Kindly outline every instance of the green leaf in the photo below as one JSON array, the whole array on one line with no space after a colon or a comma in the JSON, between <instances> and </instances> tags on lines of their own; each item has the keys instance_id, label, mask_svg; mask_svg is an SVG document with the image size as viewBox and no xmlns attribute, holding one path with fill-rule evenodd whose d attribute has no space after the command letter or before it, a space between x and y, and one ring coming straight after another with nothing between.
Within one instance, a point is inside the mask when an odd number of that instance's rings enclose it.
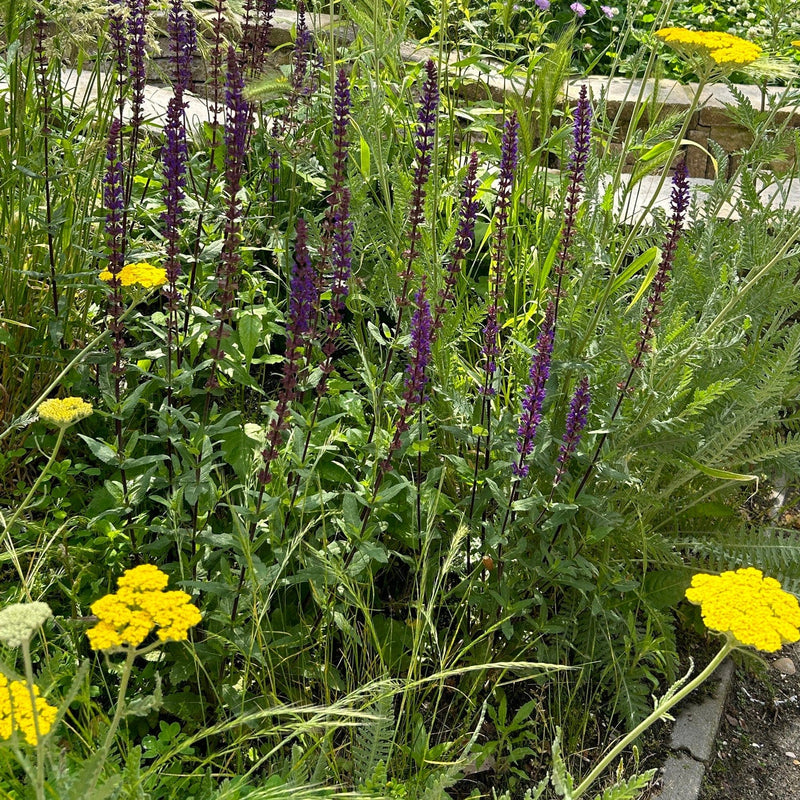
<instances>
[{"instance_id":1,"label":"green leaf","mask_svg":"<svg viewBox=\"0 0 800 800\"><path fill-rule=\"evenodd\" d=\"M610 290L613 294L628 282L629 279L643 268L647 264L658 259L660 252L660 248L656 246L652 246L640 255L621 273L617 277L612 283Z\"/></svg>"},{"instance_id":2,"label":"green leaf","mask_svg":"<svg viewBox=\"0 0 800 800\"><path fill-rule=\"evenodd\" d=\"M83 434L78 434L80 438L84 440L93 455L103 463L110 464L118 462L118 454L114 448L102 441L94 439Z\"/></svg>"},{"instance_id":3,"label":"green leaf","mask_svg":"<svg viewBox=\"0 0 800 800\"><path fill-rule=\"evenodd\" d=\"M371 170L371 153L369 145L363 136L360 136L360 162L359 164L362 175L366 181L369 179Z\"/></svg>"},{"instance_id":4,"label":"green leaf","mask_svg":"<svg viewBox=\"0 0 800 800\"><path fill-rule=\"evenodd\" d=\"M248 366L250 365L256 348L261 338L262 328L262 323L260 318L255 314L242 314L239 318L237 324L237 330L242 351Z\"/></svg>"},{"instance_id":5,"label":"green leaf","mask_svg":"<svg viewBox=\"0 0 800 800\"><path fill-rule=\"evenodd\" d=\"M690 464L701 473L714 478L732 481L747 482L759 479L757 475L742 474L714 468L702 464L689 456L683 454L677 453L678 456Z\"/></svg>"}]
</instances>

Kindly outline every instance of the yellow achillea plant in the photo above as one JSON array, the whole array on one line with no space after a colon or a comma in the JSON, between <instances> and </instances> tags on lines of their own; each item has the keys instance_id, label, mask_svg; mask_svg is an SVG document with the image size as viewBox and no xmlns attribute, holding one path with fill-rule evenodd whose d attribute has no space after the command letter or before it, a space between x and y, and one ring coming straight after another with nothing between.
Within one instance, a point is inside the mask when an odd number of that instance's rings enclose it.
<instances>
[{"instance_id":1,"label":"yellow achillea plant","mask_svg":"<svg viewBox=\"0 0 800 800\"><path fill-rule=\"evenodd\" d=\"M37 408L40 420L58 427L67 427L91 415L94 407L81 398L73 397L68 397L61 399L51 399L43 401Z\"/></svg>"},{"instance_id":2,"label":"yellow achillea plant","mask_svg":"<svg viewBox=\"0 0 800 800\"><path fill-rule=\"evenodd\" d=\"M26 741L33 746L37 745L40 737L45 736L50 730L57 716L57 709L49 704L45 699L39 696L38 686L30 686L26 681L10 681L0 673L0 739L9 739L15 731L20 732Z\"/></svg>"},{"instance_id":3,"label":"yellow achillea plant","mask_svg":"<svg viewBox=\"0 0 800 800\"><path fill-rule=\"evenodd\" d=\"M685 593L689 601L700 606L705 625L711 630L730 634L739 644L752 646L766 652L774 652L780 649L784 643L798 641L800 637L800 605L794 596L782 590L780 583L775 579L763 576L760 570L751 567L724 572L720 575L697 574L693 577L691 586Z\"/></svg>"},{"instance_id":4,"label":"yellow achillea plant","mask_svg":"<svg viewBox=\"0 0 800 800\"><path fill-rule=\"evenodd\" d=\"M685 57L703 60L716 72L728 73L751 64L759 59L763 53L762 48L754 43L728 33L708 31L692 31L678 26L656 30L656 36Z\"/></svg>"},{"instance_id":5,"label":"yellow achillea plant","mask_svg":"<svg viewBox=\"0 0 800 800\"><path fill-rule=\"evenodd\" d=\"M147 262L136 262L124 266L118 274L121 286L139 285L147 289L154 288L164 285L167 281L165 269L154 266ZM109 270L103 270L99 276L101 280L110 281L113 276Z\"/></svg>"},{"instance_id":6,"label":"yellow achillea plant","mask_svg":"<svg viewBox=\"0 0 800 800\"><path fill-rule=\"evenodd\" d=\"M187 640L188 629L201 622L200 610L190 602L190 596L182 591L165 591L169 578L154 565L142 565L126 571L118 580L118 590L99 599L91 605L91 610L98 618L98 624L87 631L91 647L97 651L111 650L127 646L137 648L154 629L160 642Z\"/></svg>"}]
</instances>

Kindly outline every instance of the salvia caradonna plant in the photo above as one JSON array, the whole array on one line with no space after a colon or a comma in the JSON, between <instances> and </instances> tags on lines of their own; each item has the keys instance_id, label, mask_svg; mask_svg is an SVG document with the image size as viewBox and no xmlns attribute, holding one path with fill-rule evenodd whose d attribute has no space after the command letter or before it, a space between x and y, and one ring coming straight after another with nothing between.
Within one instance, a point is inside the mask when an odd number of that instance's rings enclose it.
<instances>
[{"instance_id":1,"label":"salvia caradonna plant","mask_svg":"<svg viewBox=\"0 0 800 800\"><path fill-rule=\"evenodd\" d=\"M169 68L174 94L162 129L145 135L142 109L147 3L110 3L106 49L95 61L116 69L106 107L72 138L57 126L77 118L51 101L62 94L42 41L44 4L35 21L40 39L26 63L37 90L20 95L11 79L0 107L0 152L18 138L35 150L29 160L19 144L0 160L0 243L14 268L4 272L0 343L17 321L8 318L12 292L28 281L36 313L54 314L51 286L58 286L59 320L80 329L80 348L46 348L59 334L0 359L54 364L53 382L30 383L0 470L26 461L2 501L1 542L18 579L2 586L3 600L46 594L58 623L41 658L54 667L37 681L24 657L11 666L0 700L24 709L24 724L3 709L1 735L23 758L4 778L20 796L76 798L81 792L217 797L322 784L365 796L443 796L466 763L495 763L492 782L522 795L553 737L558 776L567 775L559 743L580 747L582 734L610 737L600 723L611 713L638 734L708 671L652 706L651 694L677 667L674 609L698 564L712 575L695 578L687 597L726 638L722 653L744 644L772 650L797 634L798 610L759 574L722 572L754 551L797 582L798 548L759 529L770 546L756 551L738 520L739 485L800 466L793 398L799 396L798 216L761 207L749 176L767 168L767 148L742 155L741 224L719 221L711 211L691 221L686 169L662 146L637 163L637 172L674 168L672 210L620 224L616 190L599 182L607 167L602 101L594 129L588 92L582 88L572 122L532 141L528 97L499 108L469 103L462 121L455 73L431 60L421 66L421 90L394 51L405 29L380 4L361 16L353 43L338 25L316 42L299 8L295 55L267 91L245 86L273 11L271 0L248 3L246 43L226 49L223 0L214 5L212 70L228 72L224 104L219 77L208 89L226 123L190 131L183 110L193 43L190 3L171 2ZM89 185L85 239L43 223L47 183L57 195L62 170ZM86 632L109 692L88 693L85 672L71 694L55 674L59 663L75 663ZM760 617L755 635L716 612L732 589L756 617L762 591L781 607L780 630ZM573 797L582 797L630 739L625 736L573 783ZM40 113L50 97L50 143L25 138L24 115ZM18 613L0 611L6 646L33 642ZM708 189L714 209L731 197L721 180ZM39 478L25 485L36 448L46 456ZM46 234L54 233L56 274L48 279ZM531 748L508 748L512 718ZM559 155L564 174L539 170L544 155ZM673 132L660 125L641 134L662 144ZM125 254L164 252L159 267ZM105 265L106 312L93 275ZM326 57L329 81L314 78L318 57ZM631 800L638 776L614 794ZM68 250L75 274L57 272ZM134 560L151 562L114 582Z\"/></svg>"}]
</instances>

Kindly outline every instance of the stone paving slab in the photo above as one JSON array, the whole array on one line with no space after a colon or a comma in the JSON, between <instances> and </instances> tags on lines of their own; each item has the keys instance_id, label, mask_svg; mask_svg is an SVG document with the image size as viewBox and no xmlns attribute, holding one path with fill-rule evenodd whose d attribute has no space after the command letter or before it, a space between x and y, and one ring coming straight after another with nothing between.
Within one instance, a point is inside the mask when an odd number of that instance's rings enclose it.
<instances>
[{"instance_id":1,"label":"stone paving slab","mask_svg":"<svg viewBox=\"0 0 800 800\"><path fill-rule=\"evenodd\" d=\"M685 754L670 755L662 770L661 776L662 786L660 791L652 796L652 800L695 800L699 795L705 771L704 765Z\"/></svg>"},{"instance_id":2,"label":"stone paving slab","mask_svg":"<svg viewBox=\"0 0 800 800\"><path fill-rule=\"evenodd\" d=\"M652 796L653 800L698 800L706 767L712 762L715 752L715 742L734 671L733 663L728 658L716 671L712 680L717 683L711 696L701 701L688 704L684 703L679 706L675 719L669 745L673 752L667 759L661 773L662 788Z\"/></svg>"}]
</instances>

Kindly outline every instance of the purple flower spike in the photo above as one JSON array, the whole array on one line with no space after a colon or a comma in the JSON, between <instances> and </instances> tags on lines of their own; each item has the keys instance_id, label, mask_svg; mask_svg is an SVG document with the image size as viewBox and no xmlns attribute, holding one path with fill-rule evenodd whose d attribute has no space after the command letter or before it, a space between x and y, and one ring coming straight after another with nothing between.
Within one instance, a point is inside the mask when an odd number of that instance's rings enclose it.
<instances>
[{"instance_id":1,"label":"purple flower spike","mask_svg":"<svg viewBox=\"0 0 800 800\"><path fill-rule=\"evenodd\" d=\"M672 214L669 229L660 264L653 281L641 328L639 344L636 354L631 363L634 369L641 368L643 355L650 350L649 341L653 338L658 322L658 316L663 305L663 296L669 280L678 244L682 234L683 223L690 199L689 192L688 173L685 161L681 161L675 169L672 182L671 205Z\"/></svg>"},{"instance_id":2,"label":"purple flower spike","mask_svg":"<svg viewBox=\"0 0 800 800\"><path fill-rule=\"evenodd\" d=\"M405 388L404 396L407 402L420 405L426 400L424 390L428 380L426 369L430 359L432 328L432 320L429 303L426 297L427 285L424 276L421 286L414 298L416 307L411 322L411 359L406 369Z\"/></svg>"},{"instance_id":3,"label":"purple flower spike","mask_svg":"<svg viewBox=\"0 0 800 800\"><path fill-rule=\"evenodd\" d=\"M484 342L483 353L486 358L485 377L482 393L488 396L494 393L491 383L496 367L496 360L500 353L499 338L499 314L504 305L507 227L513 192L513 186L518 159L518 144L519 122L514 111L506 121L501 146L500 178L498 187L494 238L493 242L489 305L486 322L484 326Z\"/></svg>"},{"instance_id":4,"label":"purple flower spike","mask_svg":"<svg viewBox=\"0 0 800 800\"><path fill-rule=\"evenodd\" d=\"M316 284L316 280L309 255L307 244L307 224L303 218L298 218L296 226L297 237L295 247L295 255L290 284L289 320L288 326L294 343L300 345L313 326L318 308L319 300Z\"/></svg>"},{"instance_id":5,"label":"purple flower spike","mask_svg":"<svg viewBox=\"0 0 800 800\"><path fill-rule=\"evenodd\" d=\"M125 231L123 222L124 208L123 181L123 171L118 150L121 122L116 117L110 124L106 155L107 167L104 177L104 204L106 209L105 228L105 235L107 250L107 268L112 277L109 282L111 290L108 303L108 327L112 337L112 348L115 354L115 362L111 369L113 374L118 377L122 375L122 351L124 347L124 324L120 319L123 312L120 280L118 276L124 265L124 239Z\"/></svg>"},{"instance_id":6,"label":"purple flower spike","mask_svg":"<svg viewBox=\"0 0 800 800\"><path fill-rule=\"evenodd\" d=\"M196 26L193 14L184 6L182 0L170 0L167 22L167 27L173 50L173 62L175 94L181 96L190 88L192 79L192 62L196 47Z\"/></svg>"},{"instance_id":7,"label":"purple flower spike","mask_svg":"<svg viewBox=\"0 0 800 800\"><path fill-rule=\"evenodd\" d=\"M572 251L577 213L581 198L581 192L590 150L592 113L586 85L582 85L575 111L573 131L573 149L570 159L570 178L567 193L563 228L557 262L555 269L558 279L555 295L555 316L557 322L559 305L562 294L562 280L566 273L568 265L572 259Z\"/></svg>"},{"instance_id":8,"label":"purple flower spike","mask_svg":"<svg viewBox=\"0 0 800 800\"><path fill-rule=\"evenodd\" d=\"M400 304L408 303L408 299L404 295L409 282L413 276L412 265L417 253L417 246L422 234L421 228L424 222L424 213L426 186L431 170L439 100L438 80L435 63L430 58L425 65L426 76L421 95L421 104L418 113L418 123L414 140L416 155L416 166L413 181L414 186L409 217L409 246L405 254L405 268L401 274L404 284L404 290L399 299Z\"/></svg>"},{"instance_id":9,"label":"purple flower spike","mask_svg":"<svg viewBox=\"0 0 800 800\"><path fill-rule=\"evenodd\" d=\"M440 297L436 307L434 318L434 328L438 329L442 325L441 318L444 313L446 305L454 301L455 297L455 289L461 269L462 263L473 244L474 238L474 230L478 207L476 197L479 184L477 177L478 161L478 155L476 151L471 151L463 186L458 225L452 251L450 255L444 287L440 292Z\"/></svg>"},{"instance_id":10,"label":"purple flower spike","mask_svg":"<svg viewBox=\"0 0 800 800\"><path fill-rule=\"evenodd\" d=\"M558 470L554 480L554 485L559 484L564 475L569 461L576 449L587 421L589 408L591 400L588 377L584 376L579 383L572 398L566 421L565 430L558 458Z\"/></svg>"},{"instance_id":11,"label":"purple flower spike","mask_svg":"<svg viewBox=\"0 0 800 800\"><path fill-rule=\"evenodd\" d=\"M421 408L427 399L425 388L429 380L426 372L430 359L433 322L429 303L426 296L427 290L427 279L423 276L420 288L414 296L415 310L412 316L410 331L411 342L410 347L411 353L404 382L403 403L395 429L395 433L387 455L381 464L382 473L392 469L391 463L392 455L400 448L402 435L410 426L410 420L415 409Z\"/></svg>"},{"instance_id":12,"label":"purple flower spike","mask_svg":"<svg viewBox=\"0 0 800 800\"><path fill-rule=\"evenodd\" d=\"M145 40L148 9L146 0L128 0L128 31L130 39L129 53L132 93L131 97L132 115L131 125L135 128L143 123L143 113L144 93L146 82L145 57Z\"/></svg>"},{"instance_id":13,"label":"purple flower spike","mask_svg":"<svg viewBox=\"0 0 800 800\"><path fill-rule=\"evenodd\" d=\"M520 478L528 475L529 467L523 461L532 452L535 435L542 418L542 408L545 397L546 383L549 377L554 338L554 306L552 301L548 306L536 345L529 373L529 382L525 389L525 397L522 402L523 409L518 430L517 450L519 454L518 462L512 466L513 473Z\"/></svg>"},{"instance_id":14,"label":"purple flower spike","mask_svg":"<svg viewBox=\"0 0 800 800\"><path fill-rule=\"evenodd\" d=\"M333 145L332 152L333 172L331 184L331 196L334 204L344 185L347 169L348 131L350 120L351 99L349 81L345 69L339 69L334 87L332 128Z\"/></svg>"},{"instance_id":15,"label":"purple flower spike","mask_svg":"<svg viewBox=\"0 0 800 800\"><path fill-rule=\"evenodd\" d=\"M171 305L177 303L180 298L174 285L182 270L178 259L181 215L181 205L184 198L185 175L188 154L183 115L184 106L179 96L175 95L169 101L167 109L167 120L164 130L165 140L162 156L165 180L164 185L164 194L165 210L161 216L164 223L167 255L165 266L169 287L165 292Z\"/></svg>"}]
</instances>

